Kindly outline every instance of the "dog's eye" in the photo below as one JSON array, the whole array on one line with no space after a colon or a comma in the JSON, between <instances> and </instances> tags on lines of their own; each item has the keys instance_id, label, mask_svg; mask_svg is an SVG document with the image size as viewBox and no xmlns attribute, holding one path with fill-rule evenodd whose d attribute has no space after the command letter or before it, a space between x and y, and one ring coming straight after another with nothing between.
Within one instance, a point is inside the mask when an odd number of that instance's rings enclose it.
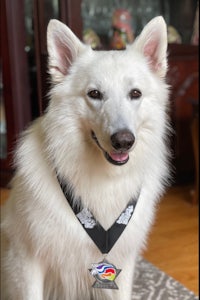
<instances>
[{"instance_id":1,"label":"dog's eye","mask_svg":"<svg viewBox=\"0 0 200 300\"><path fill-rule=\"evenodd\" d=\"M102 100L103 99L103 95L100 91L96 90L92 90L90 91L89 91L87 95L91 98L94 99L98 100Z\"/></svg>"},{"instance_id":2,"label":"dog's eye","mask_svg":"<svg viewBox=\"0 0 200 300\"><path fill-rule=\"evenodd\" d=\"M130 99L132 100L140 98L142 95L141 91L137 89L132 89L129 94Z\"/></svg>"}]
</instances>

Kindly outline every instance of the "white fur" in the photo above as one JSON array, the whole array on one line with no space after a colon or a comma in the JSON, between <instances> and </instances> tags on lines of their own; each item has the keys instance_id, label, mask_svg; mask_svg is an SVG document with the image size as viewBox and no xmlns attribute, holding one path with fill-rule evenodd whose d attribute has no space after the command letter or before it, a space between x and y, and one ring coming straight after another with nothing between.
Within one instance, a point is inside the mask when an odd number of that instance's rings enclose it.
<instances>
[{"instance_id":1,"label":"white fur","mask_svg":"<svg viewBox=\"0 0 200 300\"><path fill-rule=\"evenodd\" d=\"M65 25L56 20L51 20L48 29L49 70L52 77L51 99L47 112L32 124L20 139L16 154L16 172L10 197L3 210L2 225L2 264L3 270L2 299L21 300L130 300L135 262L138 254L145 245L146 238L154 216L155 206L164 189L164 185L168 178L167 149L165 142L168 129L167 112L168 90L164 80L167 68L166 50L167 46L166 27L162 17L157 17L148 24L134 44L124 51L94 51L81 43ZM107 260L122 270L116 280L119 290L91 289L94 279L88 271L92 264L101 261L104 257L79 223L64 196L57 181L56 171L63 180L68 180L74 187L76 197L81 196L83 205L88 207L105 229L109 228L118 217L132 197L139 195L135 211L129 224L115 245L107 255ZM122 166L116 166L108 162L100 149L91 137L91 129L95 132L100 144L109 154L112 149L110 135L123 128L129 129L135 135L135 142L129 153L129 161ZM102 100L93 100L86 95L90 89L100 90L104 96ZM135 87L142 92L141 98L133 101L129 97L129 93Z\"/></svg>"}]
</instances>

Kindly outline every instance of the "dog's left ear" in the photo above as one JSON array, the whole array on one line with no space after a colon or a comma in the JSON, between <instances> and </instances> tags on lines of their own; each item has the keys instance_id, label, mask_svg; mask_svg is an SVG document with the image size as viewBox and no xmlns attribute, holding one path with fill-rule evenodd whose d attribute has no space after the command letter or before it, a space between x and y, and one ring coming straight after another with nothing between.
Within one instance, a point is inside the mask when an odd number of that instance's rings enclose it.
<instances>
[{"instance_id":1,"label":"dog's left ear","mask_svg":"<svg viewBox=\"0 0 200 300\"><path fill-rule=\"evenodd\" d=\"M49 23L47 29L47 46L49 57L49 72L52 78L52 81L55 83L61 82L62 80L67 74L70 67L76 58L85 48L85 46L67 26L61 22L55 19L51 19Z\"/></svg>"},{"instance_id":2,"label":"dog's left ear","mask_svg":"<svg viewBox=\"0 0 200 300\"><path fill-rule=\"evenodd\" d=\"M149 62L151 68L158 76L163 77L166 75L167 69L167 29L166 24L163 18L164 17L158 16L160 17L156 17L149 22L144 28L139 36L135 41L133 45L133 47L137 49L141 52L142 52Z\"/></svg>"}]
</instances>

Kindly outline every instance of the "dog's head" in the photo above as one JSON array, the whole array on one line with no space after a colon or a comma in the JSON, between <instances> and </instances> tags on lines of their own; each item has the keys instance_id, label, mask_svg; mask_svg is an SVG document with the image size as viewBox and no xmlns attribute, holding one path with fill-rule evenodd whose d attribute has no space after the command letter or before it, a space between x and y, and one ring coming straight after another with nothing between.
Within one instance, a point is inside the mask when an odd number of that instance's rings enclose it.
<instances>
[{"instance_id":1,"label":"dog's head","mask_svg":"<svg viewBox=\"0 0 200 300\"><path fill-rule=\"evenodd\" d=\"M66 130L73 132L81 130L84 136L84 140L92 147L96 147L98 153L103 153L105 158L114 165L123 165L128 162L130 153L136 146L139 139L143 139L146 134L145 143L153 143L153 137L150 138L148 132L154 131L156 140L157 128L163 133L164 116L167 96L166 86L164 80L167 69L167 34L166 25L162 17L156 17L146 25L142 32L132 45L128 46L125 51L95 51L81 42L67 26L56 20L51 20L48 26L47 39L49 58L49 70L54 87L52 91L53 101L52 107L59 112L59 117ZM70 123L72 128L68 128ZM64 120L66 117L66 125Z\"/></svg>"}]
</instances>

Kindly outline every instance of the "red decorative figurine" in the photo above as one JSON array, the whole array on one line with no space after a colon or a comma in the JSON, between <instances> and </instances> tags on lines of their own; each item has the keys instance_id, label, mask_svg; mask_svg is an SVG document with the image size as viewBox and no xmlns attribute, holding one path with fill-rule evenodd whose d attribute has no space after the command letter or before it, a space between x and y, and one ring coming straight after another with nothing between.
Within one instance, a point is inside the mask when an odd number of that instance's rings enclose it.
<instances>
[{"instance_id":1,"label":"red decorative figurine","mask_svg":"<svg viewBox=\"0 0 200 300\"><path fill-rule=\"evenodd\" d=\"M114 49L122 49L126 48L126 44L132 43L134 39L134 34L132 28L131 20L131 16L128 10L122 9L116 9L113 14L112 20L112 24L113 34L111 40L111 48Z\"/></svg>"}]
</instances>

